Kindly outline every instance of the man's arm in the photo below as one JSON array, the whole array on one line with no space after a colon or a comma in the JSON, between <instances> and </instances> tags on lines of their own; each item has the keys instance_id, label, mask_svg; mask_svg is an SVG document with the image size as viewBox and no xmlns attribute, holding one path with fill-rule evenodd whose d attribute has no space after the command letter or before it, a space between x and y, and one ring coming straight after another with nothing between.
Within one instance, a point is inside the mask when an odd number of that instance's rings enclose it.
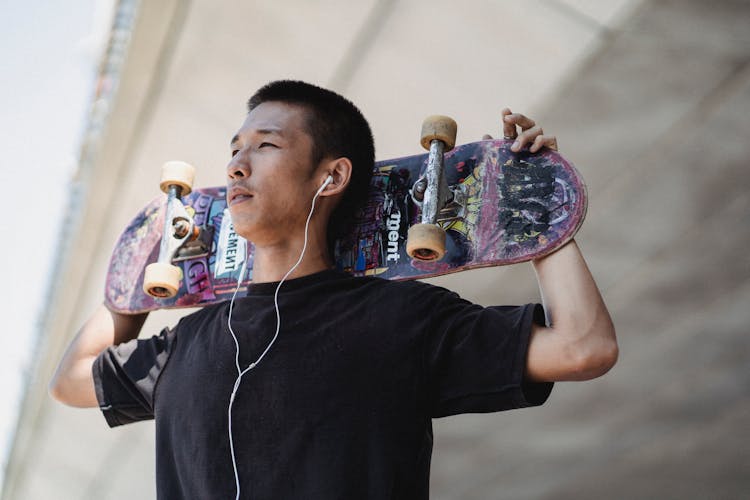
<instances>
[{"instance_id":1,"label":"man's arm","mask_svg":"<svg viewBox=\"0 0 750 500\"><path fill-rule=\"evenodd\" d=\"M527 357L526 376L532 381L545 381L588 380L604 375L615 363L618 356L618 348L613 323L593 278L575 241L571 241L550 255L533 262L540 288L548 323L547 327L533 326ZM541 127L528 117L505 108L502 112L503 134L506 139L517 139L510 149L519 151L528 144L531 152L547 147L557 150L557 140L555 136L545 134Z\"/></svg>"},{"instance_id":2,"label":"man's arm","mask_svg":"<svg viewBox=\"0 0 750 500\"><path fill-rule=\"evenodd\" d=\"M112 312L102 304L84 324L65 352L49 385L49 392L52 397L61 402L75 407L97 407L98 403L95 393L92 371L93 362L100 353L108 347L129 341L137 337L148 314L132 315L125 315Z\"/></svg>"},{"instance_id":3,"label":"man's arm","mask_svg":"<svg viewBox=\"0 0 750 500\"><path fill-rule=\"evenodd\" d=\"M575 241L571 241L555 252L533 262L540 288L549 327L533 326L527 357L526 374L530 380L539 381L588 380L604 375L615 363L618 356L618 348L613 323L593 278Z\"/></svg>"}]
</instances>

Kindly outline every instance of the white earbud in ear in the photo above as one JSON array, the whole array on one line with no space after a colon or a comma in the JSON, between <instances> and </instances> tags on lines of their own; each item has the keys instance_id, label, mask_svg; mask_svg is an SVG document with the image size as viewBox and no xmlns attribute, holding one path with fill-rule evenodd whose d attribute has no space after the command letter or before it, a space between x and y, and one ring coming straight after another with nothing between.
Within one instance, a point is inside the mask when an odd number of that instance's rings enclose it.
<instances>
[{"instance_id":1,"label":"white earbud in ear","mask_svg":"<svg viewBox=\"0 0 750 500\"><path fill-rule=\"evenodd\" d=\"M328 185L333 182L333 178L330 174L321 185L317 191L315 197L316 197L321 194L326 187Z\"/></svg>"}]
</instances>

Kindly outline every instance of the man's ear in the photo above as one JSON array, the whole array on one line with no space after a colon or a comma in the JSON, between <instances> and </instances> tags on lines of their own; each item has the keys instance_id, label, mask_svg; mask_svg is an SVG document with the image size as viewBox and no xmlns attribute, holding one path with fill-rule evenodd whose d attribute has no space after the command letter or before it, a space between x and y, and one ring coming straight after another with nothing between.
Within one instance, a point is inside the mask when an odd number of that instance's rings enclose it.
<instances>
[{"instance_id":1,"label":"man's ear","mask_svg":"<svg viewBox=\"0 0 750 500\"><path fill-rule=\"evenodd\" d=\"M350 182L352 171L352 165L350 160L345 157L341 157L334 160L324 162L324 166L319 170L321 177L321 186L330 175L332 179L320 194L320 196L331 196L343 193Z\"/></svg>"}]
</instances>

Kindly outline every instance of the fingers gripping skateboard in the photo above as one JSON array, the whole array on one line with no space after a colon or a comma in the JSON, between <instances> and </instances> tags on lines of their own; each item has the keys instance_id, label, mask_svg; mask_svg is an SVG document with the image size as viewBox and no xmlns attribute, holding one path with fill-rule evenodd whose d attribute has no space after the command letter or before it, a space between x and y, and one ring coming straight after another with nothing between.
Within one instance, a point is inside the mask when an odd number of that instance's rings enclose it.
<instances>
[{"instance_id":1,"label":"fingers gripping skateboard","mask_svg":"<svg viewBox=\"0 0 750 500\"><path fill-rule=\"evenodd\" d=\"M187 241L195 239L199 235L199 230L195 225L193 220L187 212L180 198L190 193L193 183L195 171L194 167L184 162L171 161L165 163L162 168L160 187L167 195L167 201L166 214L160 248L158 262L150 264L145 268L143 287L144 292L156 298L170 298L175 296L179 290L182 273L181 269L171 263L179 247Z\"/></svg>"},{"instance_id":2,"label":"fingers gripping skateboard","mask_svg":"<svg viewBox=\"0 0 750 500\"><path fill-rule=\"evenodd\" d=\"M424 175L424 180L417 183L421 185L419 196L422 208L422 219L420 224L416 224L409 228L406 249L409 256L414 259L424 261L436 261L442 259L446 251L446 235L444 230L437 225L437 217L440 210L445 204L448 197L449 190L444 175L444 153L451 150L455 146L457 130L457 125L454 120L446 116L435 115L426 118L423 122L420 141L423 147L429 151L428 165Z\"/></svg>"}]
</instances>

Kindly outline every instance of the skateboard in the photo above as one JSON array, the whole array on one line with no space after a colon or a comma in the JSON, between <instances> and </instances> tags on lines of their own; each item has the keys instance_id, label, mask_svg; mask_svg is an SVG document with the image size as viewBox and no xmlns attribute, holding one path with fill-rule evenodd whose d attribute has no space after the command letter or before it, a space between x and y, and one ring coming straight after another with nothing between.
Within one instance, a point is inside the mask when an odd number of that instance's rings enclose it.
<instances>
[{"instance_id":1,"label":"skateboard","mask_svg":"<svg viewBox=\"0 0 750 500\"><path fill-rule=\"evenodd\" d=\"M376 162L369 197L357 216L352 231L335 242L335 268L355 276L373 275L392 280L421 279L477 268L512 264L548 255L574 237L585 217L587 202L585 183L575 167L555 151L545 148L533 154L526 150L516 153L510 151L511 140L487 140L453 147L437 138L422 142L433 147L429 153ZM253 277L253 246L234 232L225 197L226 187L214 187L192 190L192 180L162 183L162 189L169 194L153 200L137 214L118 239L110 262L106 282L105 303L114 311L133 314L164 308L198 307L229 300L236 289L241 270L246 265L238 298ZM145 276L148 264L167 260L159 264L173 274L166 279ZM414 233L415 227L426 229L428 234ZM437 169L441 179L430 179ZM426 223L424 214L432 212Z\"/></svg>"}]
</instances>

